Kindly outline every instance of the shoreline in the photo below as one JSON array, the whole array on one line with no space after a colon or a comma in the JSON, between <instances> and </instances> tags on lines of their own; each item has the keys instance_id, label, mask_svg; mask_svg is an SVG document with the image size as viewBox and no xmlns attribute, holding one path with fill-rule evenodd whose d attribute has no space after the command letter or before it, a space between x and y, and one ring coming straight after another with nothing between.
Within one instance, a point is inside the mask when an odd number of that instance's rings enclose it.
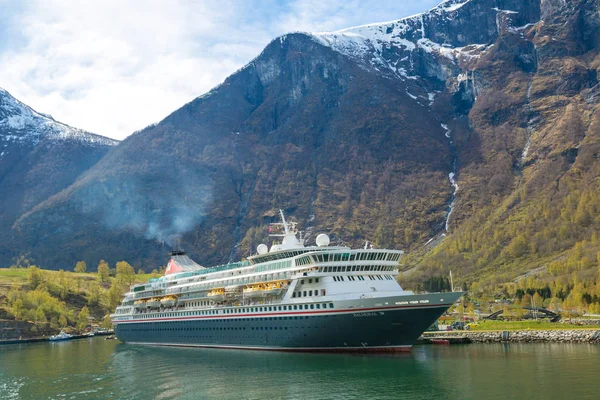
<instances>
[{"instance_id":1,"label":"shoreline","mask_svg":"<svg viewBox=\"0 0 600 400\"><path fill-rule=\"evenodd\" d=\"M457 341L457 339L466 339L473 343L532 343L536 342L573 343L596 343L600 344L600 329L596 328L581 328L579 329L530 330L500 330L478 331L432 331L423 333L422 337L425 342L431 343L436 340Z\"/></svg>"},{"instance_id":2,"label":"shoreline","mask_svg":"<svg viewBox=\"0 0 600 400\"><path fill-rule=\"evenodd\" d=\"M12 339L0 340L0 346L4 345L19 344L23 344L45 342L50 342L49 337L33 337L35 338ZM111 329L111 331L95 333L93 336L90 336L85 334L75 335L70 339L64 341L79 340L79 339L92 338L98 336L108 336L114 333Z\"/></svg>"}]
</instances>

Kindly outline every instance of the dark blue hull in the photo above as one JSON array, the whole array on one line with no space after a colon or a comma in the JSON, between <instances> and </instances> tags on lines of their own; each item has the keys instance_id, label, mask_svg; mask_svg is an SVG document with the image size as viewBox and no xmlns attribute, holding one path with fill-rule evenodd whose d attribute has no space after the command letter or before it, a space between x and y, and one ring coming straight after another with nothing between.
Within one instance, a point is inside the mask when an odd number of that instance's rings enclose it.
<instances>
[{"instance_id":1,"label":"dark blue hull","mask_svg":"<svg viewBox=\"0 0 600 400\"><path fill-rule=\"evenodd\" d=\"M369 350L408 350L428 327L442 315L449 305L412 308L386 308L326 313L303 313L299 315L242 316L231 318L197 318L179 319L167 318L159 320L134 322L118 322L115 326L115 333L121 341L131 343L162 345L237 348L276 350L320 351Z\"/></svg>"}]
</instances>

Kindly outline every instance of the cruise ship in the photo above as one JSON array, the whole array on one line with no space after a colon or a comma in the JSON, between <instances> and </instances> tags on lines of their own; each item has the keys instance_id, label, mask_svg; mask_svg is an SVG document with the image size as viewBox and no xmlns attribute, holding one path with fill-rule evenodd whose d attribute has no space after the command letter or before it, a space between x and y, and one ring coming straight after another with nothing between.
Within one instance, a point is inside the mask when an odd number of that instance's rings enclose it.
<instances>
[{"instance_id":1,"label":"cruise ship","mask_svg":"<svg viewBox=\"0 0 600 400\"><path fill-rule=\"evenodd\" d=\"M288 222L280 209L281 222L270 227L282 241L268 248L264 243L258 246L257 253L240 262L206 268L193 261L182 251L172 253L163 277L152 279L146 284L133 285L111 317L117 338L126 343L150 345L294 351L377 351L408 351L422 333L462 296L463 292L416 294L402 289L397 280L399 263L404 251L378 249L368 246L358 249L331 245L328 235L318 234L315 246L306 246L294 222Z\"/></svg>"}]
</instances>

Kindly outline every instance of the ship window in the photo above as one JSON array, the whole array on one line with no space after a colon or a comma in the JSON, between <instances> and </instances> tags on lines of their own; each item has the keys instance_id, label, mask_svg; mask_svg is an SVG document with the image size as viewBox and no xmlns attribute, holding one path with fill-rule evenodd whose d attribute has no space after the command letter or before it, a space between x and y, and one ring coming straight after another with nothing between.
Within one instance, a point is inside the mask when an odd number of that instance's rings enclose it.
<instances>
[{"instance_id":1,"label":"ship window","mask_svg":"<svg viewBox=\"0 0 600 400\"><path fill-rule=\"evenodd\" d=\"M309 296L312 296L313 291L311 289L309 292Z\"/></svg>"},{"instance_id":2,"label":"ship window","mask_svg":"<svg viewBox=\"0 0 600 400\"><path fill-rule=\"evenodd\" d=\"M294 305L294 310L297 310L297 305Z\"/></svg>"},{"instance_id":3,"label":"ship window","mask_svg":"<svg viewBox=\"0 0 600 400\"><path fill-rule=\"evenodd\" d=\"M293 292L292 294L292 298L295 298L296 296L296 292Z\"/></svg>"},{"instance_id":4,"label":"ship window","mask_svg":"<svg viewBox=\"0 0 600 400\"><path fill-rule=\"evenodd\" d=\"M320 309L320 304L318 304L320 303L316 304L316 308L319 309Z\"/></svg>"},{"instance_id":5,"label":"ship window","mask_svg":"<svg viewBox=\"0 0 600 400\"><path fill-rule=\"evenodd\" d=\"M319 278L315 278L315 283L319 283Z\"/></svg>"},{"instance_id":6,"label":"ship window","mask_svg":"<svg viewBox=\"0 0 600 400\"><path fill-rule=\"evenodd\" d=\"M303 291L303 296L306 297L307 296L307 292L305 291Z\"/></svg>"},{"instance_id":7,"label":"ship window","mask_svg":"<svg viewBox=\"0 0 600 400\"><path fill-rule=\"evenodd\" d=\"M324 296L326 295L326 289L321 289L321 295Z\"/></svg>"},{"instance_id":8,"label":"ship window","mask_svg":"<svg viewBox=\"0 0 600 400\"><path fill-rule=\"evenodd\" d=\"M304 284L304 280L302 280L301 279L300 284Z\"/></svg>"},{"instance_id":9,"label":"ship window","mask_svg":"<svg viewBox=\"0 0 600 400\"><path fill-rule=\"evenodd\" d=\"M329 308L334 308L334 307L333 303L330 303L329 306Z\"/></svg>"},{"instance_id":10,"label":"ship window","mask_svg":"<svg viewBox=\"0 0 600 400\"><path fill-rule=\"evenodd\" d=\"M312 279L309 279L308 282L309 284L312 283Z\"/></svg>"}]
</instances>

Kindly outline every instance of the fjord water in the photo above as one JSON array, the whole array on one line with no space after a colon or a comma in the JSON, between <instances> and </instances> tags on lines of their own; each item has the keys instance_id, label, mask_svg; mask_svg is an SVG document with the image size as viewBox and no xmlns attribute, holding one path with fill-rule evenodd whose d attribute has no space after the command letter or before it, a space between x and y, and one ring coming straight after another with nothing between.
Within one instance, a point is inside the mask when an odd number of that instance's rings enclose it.
<instances>
[{"instance_id":1,"label":"fjord water","mask_svg":"<svg viewBox=\"0 0 600 400\"><path fill-rule=\"evenodd\" d=\"M114 340L105 341L102 337L71 342L0 346L0 399L167 399L171 398L192 399L259 399L263 398L328 399L370 398L387 399L597 399L600 392L598 373L600 362L600 346L580 344L499 344L448 346L416 346L410 354L385 355L306 354L181 348L160 348L126 345Z\"/></svg>"}]
</instances>

